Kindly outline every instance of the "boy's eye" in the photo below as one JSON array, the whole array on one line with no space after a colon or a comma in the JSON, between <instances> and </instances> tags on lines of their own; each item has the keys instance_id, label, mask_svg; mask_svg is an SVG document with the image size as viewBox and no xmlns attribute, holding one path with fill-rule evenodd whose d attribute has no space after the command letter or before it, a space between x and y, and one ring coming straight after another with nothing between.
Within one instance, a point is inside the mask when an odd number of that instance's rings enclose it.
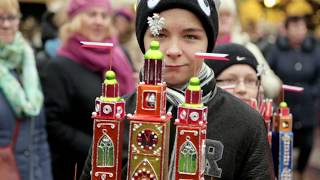
<instances>
[{"instance_id":1,"label":"boy's eye","mask_svg":"<svg viewBox=\"0 0 320 180\"><path fill-rule=\"evenodd\" d=\"M165 38L166 36L166 34L162 33L161 32L158 36L158 38Z\"/></svg>"},{"instance_id":2,"label":"boy's eye","mask_svg":"<svg viewBox=\"0 0 320 180\"><path fill-rule=\"evenodd\" d=\"M184 38L191 40L195 40L199 38L198 37L194 35L184 35Z\"/></svg>"},{"instance_id":3,"label":"boy's eye","mask_svg":"<svg viewBox=\"0 0 320 180\"><path fill-rule=\"evenodd\" d=\"M257 81L259 80L256 79L246 79L245 82L245 84L252 87L253 86L257 85Z\"/></svg>"},{"instance_id":4,"label":"boy's eye","mask_svg":"<svg viewBox=\"0 0 320 180\"><path fill-rule=\"evenodd\" d=\"M218 79L217 82L223 84L229 85L232 84L236 84L237 80L233 79Z\"/></svg>"},{"instance_id":5,"label":"boy's eye","mask_svg":"<svg viewBox=\"0 0 320 180\"><path fill-rule=\"evenodd\" d=\"M237 81L238 80L232 79L225 79L224 81L229 84L235 84Z\"/></svg>"}]
</instances>

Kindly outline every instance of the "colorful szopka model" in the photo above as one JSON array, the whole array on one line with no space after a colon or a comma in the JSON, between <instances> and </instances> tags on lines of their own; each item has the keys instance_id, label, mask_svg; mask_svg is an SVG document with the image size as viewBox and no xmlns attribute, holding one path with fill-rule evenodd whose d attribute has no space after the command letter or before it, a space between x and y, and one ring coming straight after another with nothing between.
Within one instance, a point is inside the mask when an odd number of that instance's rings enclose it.
<instances>
[{"instance_id":1,"label":"colorful szopka model","mask_svg":"<svg viewBox=\"0 0 320 180\"><path fill-rule=\"evenodd\" d=\"M116 79L116 74L112 71L106 71L106 78L102 86L102 96L95 99L95 112L92 113L92 117L94 120L94 132L92 148L92 180L101 180L105 179L112 180L117 180L121 179L122 159L123 126L123 120L125 116L125 102L119 95L119 85Z\"/></svg>"},{"instance_id":2,"label":"colorful szopka model","mask_svg":"<svg viewBox=\"0 0 320 180\"><path fill-rule=\"evenodd\" d=\"M273 158L275 169L275 173L278 178L278 180L291 180L292 178L293 165L292 164L293 139L292 126L292 116L286 102L281 102L279 106L278 112L275 114L274 119L274 130L272 140L272 146Z\"/></svg>"},{"instance_id":3,"label":"colorful szopka model","mask_svg":"<svg viewBox=\"0 0 320 180\"><path fill-rule=\"evenodd\" d=\"M190 80L189 85L186 91L186 98L185 103L179 105L178 110L178 119L175 120L176 127L175 152L175 179L188 179L199 180L204 178L205 162L205 146L207 118L207 107L202 104L202 91L200 85L200 79L196 77L192 77Z\"/></svg>"},{"instance_id":4,"label":"colorful szopka model","mask_svg":"<svg viewBox=\"0 0 320 180\"><path fill-rule=\"evenodd\" d=\"M137 105L135 115L128 114L127 116L130 123L129 155L128 156L129 160L128 167L128 179L135 180L145 179L154 180L165 180L168 176L168 160L169 154L168 150L169 144L170 122L171 114L166 112L166 83L162 81L163 53L159 50L160 46L158 41L152 41L150 48L145 54L144 77L144 81L139 83L137 90Z\"/></svg>"}]
</instances>

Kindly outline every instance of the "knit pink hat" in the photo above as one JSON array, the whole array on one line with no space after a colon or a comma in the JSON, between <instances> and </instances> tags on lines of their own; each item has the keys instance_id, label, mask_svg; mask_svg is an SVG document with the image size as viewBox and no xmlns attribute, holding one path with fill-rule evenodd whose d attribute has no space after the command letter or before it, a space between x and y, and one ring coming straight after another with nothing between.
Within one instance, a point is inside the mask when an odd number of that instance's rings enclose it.
<instances>
[{"instance_id":1,"label":"knit pink hat","mask_svg":"<svg viewBox=\"0 0 320 180\"><path fill-rule=\"evenodd\" d=\"M67 11L67 13L69 17L73 17L79 13L89 9L93 7L101 7L107 9L105 10L111 13L112 9L112 7L110 1L111 0L70 0Z\"/></svg>"},{"instance_id":2,"label":"knit pink hat","mask_svg":"<svg viewBox=\"0 0 320 180\"><path fill-rule=\"evenodd\" d=\"M125 17L128 21L132 21L134 19L134 15L132 11L130 11L130 9L126 7L121 7L123 8L120 8L116 10L115 11L114 17L115 16L121 16Z\"/></svg>"}]
</instances>

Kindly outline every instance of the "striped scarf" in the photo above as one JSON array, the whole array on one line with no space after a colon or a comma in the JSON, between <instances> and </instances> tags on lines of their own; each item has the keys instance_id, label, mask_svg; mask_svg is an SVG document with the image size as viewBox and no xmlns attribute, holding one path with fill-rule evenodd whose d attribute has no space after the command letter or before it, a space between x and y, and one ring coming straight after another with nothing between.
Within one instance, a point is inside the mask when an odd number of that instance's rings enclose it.
<instances>
[{"instance_id":1,"label":"striped scarf","mask_svg":"<svg viewBox=\"0 0 320 180\"><path fill-rule=\"evenodd\" d=\"M209 102L214 96L216 91L214 76L214 74L213 70L204 63L203 63L202 67L198 75L199 78L201 83L200 85L202 89L203 92L202 97L202 102L205 103ZM177 107L180 103L181 104L185 102L185 91L188 86L187 82L181 89L177 89L169 87L167 87L167 100L173 105Z\"/></svg>"}]
</instances>

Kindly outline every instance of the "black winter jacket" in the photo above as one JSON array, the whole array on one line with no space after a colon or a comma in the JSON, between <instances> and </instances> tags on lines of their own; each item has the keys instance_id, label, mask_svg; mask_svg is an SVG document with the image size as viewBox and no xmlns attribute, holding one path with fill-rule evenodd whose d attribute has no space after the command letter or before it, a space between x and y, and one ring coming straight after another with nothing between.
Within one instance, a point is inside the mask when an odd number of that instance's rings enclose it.
<instances>
[{"instance_id":1,"label":"black winter jacket","mask_svg":"<svg viewBox=\"0 0 320 180\"><path fill-rule=\"evenodd\" d=\"M48 136L52 157L52 162L54 179L61 180L69 180L74 178L75 164L77 164L78 177L79 177L85 162L87 154L91 144L92 138L92 124L91 113L94 109L94 99L101 94L101 87L102 77L100 73L93 72L81 65L67 58L59 56L49 62L43 71L42 80L42 84L45 95L45 105L46 111Z\"/></svg>"},{"instance_id":2,"label":"black winter jacket","mask_svg":"<svg viewBox=\"0 0 320 180\"><path fill-rule=\"evenodd\" d=\"M270 148L267 141L266 131L262 117L253 109L235 97L221 89L218 88L215 96L210 102L206 104L208 107L208 121L206 147L207 152L214 149L214 153L210 153L206 152L206 159L207 161L205 174L207 175L205 179L222 179L229 180L233 179L242 180L256 179L267 180L274 179L273 164L272 162ZM125 123L123 151L123 165L127 165L129 124L126 120ZM90 180L91 162L91 151L90 151L80 180ZM133 113L135 109L136 97L135 93L126 100L126 113ZM174 125L171 126L170 151L172 148L175 131ZM176 107L172 111L173 115L172 119L176 119ZM126 179L126 167L122 170L124 171L122 179Z\"/></svg>"},{"instance_id":3,"label":"black winter jacket","mask_svg":"<svg viewBox=\"0 0 320 180\"><path fill-rule=\"evenodd\" d=\"M316 43L316 39L312 37L306 37L300 47L296 49L292 48L288 40L288 38L279 36L275 45L271 48L267 58L269 65L278 76L282 80L284 84L299 86L304 88L304 91L300 93L292 92L285 92L284 100L287 102L293 116L293 130L298 130L302 128L315 128L317 125L317 109L315 105L320 98L320 47Z\"/></svg>"}]
</instances>

